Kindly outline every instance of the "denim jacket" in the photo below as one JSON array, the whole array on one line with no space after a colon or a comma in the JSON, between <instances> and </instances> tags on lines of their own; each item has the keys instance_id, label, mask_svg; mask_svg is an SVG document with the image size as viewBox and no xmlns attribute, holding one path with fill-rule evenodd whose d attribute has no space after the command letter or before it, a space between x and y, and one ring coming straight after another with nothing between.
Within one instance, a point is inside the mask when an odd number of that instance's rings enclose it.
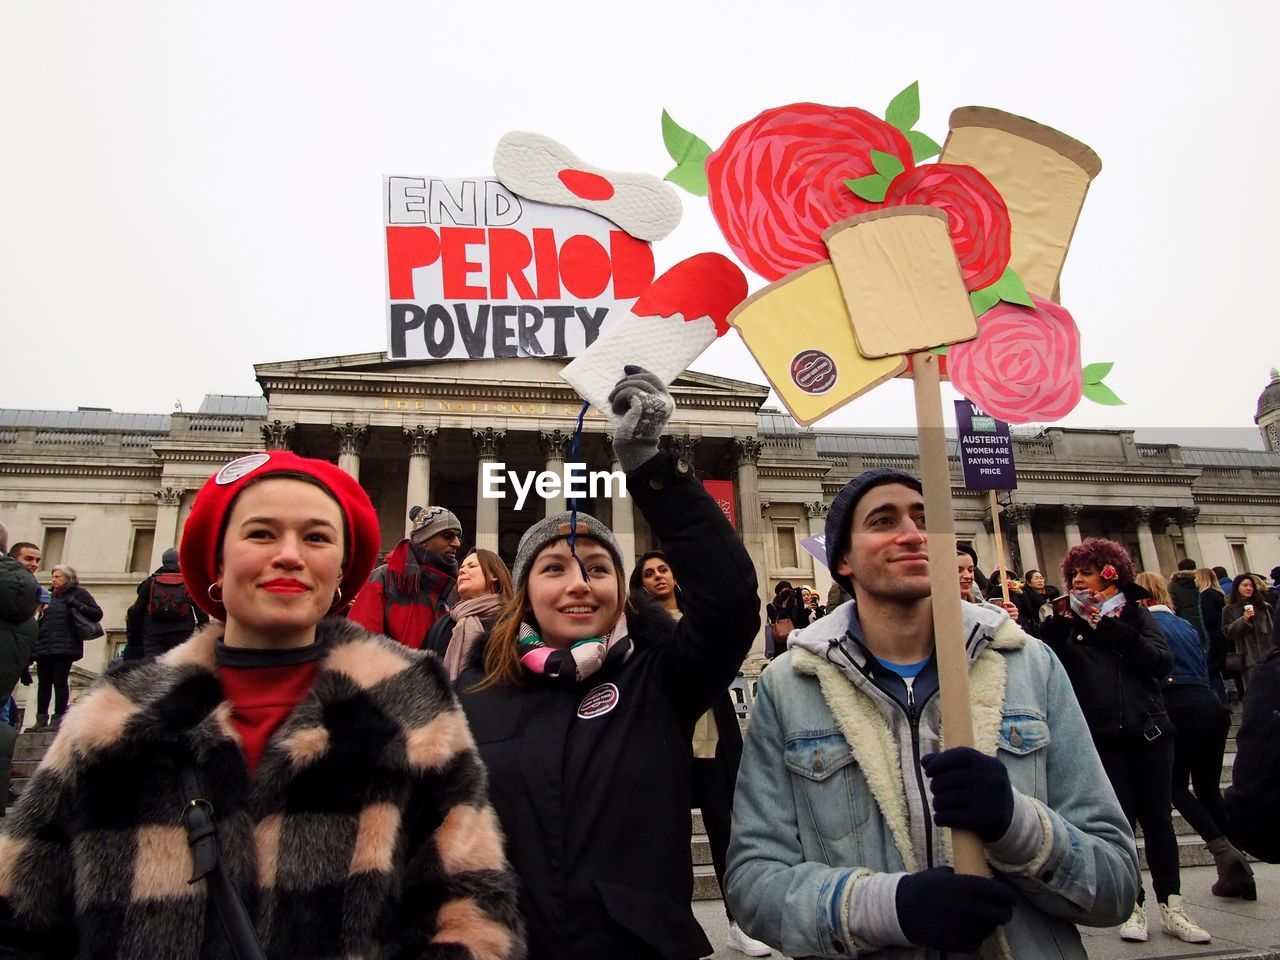
<instances>
[{"instance_id":1,"label":"denim jacket","mask_svg":"<svg viewBox=\"0 0 1280 960\"><path fill-rule=\"evenodd\" d=\"M848 603L790 638L789 650L762 674L737 784L726 882L728 903L743 929L790 956L914 958L937 955L895 940L863 940L854 919L865 914L865 899L887 901L891 926L898 927L892 898L901 875L950 862L950 832L934 826L922 777L915 776L916 755L940 747L940 713L936 696L920 708L913 746L902 708L857 670L846 672L812 651L843 649L856 660L866 654L845 635L859 636L855 603ZM1027 863L1004 863L987 847L989 865L1020 893L1012 921L984 949L983 955L1025 958L1086 958L1075 924L1106 926L1121 923L1132 910L1140 879L1133 835L1101 766L1067 676L1052 652L993 607L966 604L963 611L970 665L970 689L976 749L999 757L1008 770L1016 801L1040 820L1039 844Z\"/></svg>"}]
</instances>

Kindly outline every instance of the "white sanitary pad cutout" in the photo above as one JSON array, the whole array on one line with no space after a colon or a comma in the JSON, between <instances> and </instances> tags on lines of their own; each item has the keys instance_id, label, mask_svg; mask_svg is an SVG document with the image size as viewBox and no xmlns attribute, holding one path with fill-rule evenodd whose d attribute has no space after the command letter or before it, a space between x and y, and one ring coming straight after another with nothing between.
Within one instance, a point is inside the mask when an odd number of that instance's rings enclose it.
<instances>
[{"instance_id":1,"label":"white sanitary pad cutout","mask_svg":"<svg viewBox=\"0 0 1280 960\"><path fill-rule=\"evenodd\" d=\"M494 158L494 172L503 185L517 195L535 201L579 208L603 216L637 239L651 241L662 239L673 231L681 219L681 202L674 189L652 174L609 171L586 164L561 144L540 134L516 131L505 134L498 143ZM589 200L576 195L561 181L559 174L565 170L579 171L605 178L613 188L613 195L607 199Z\"/></svg>"},{"instance_id":2,"label":"white sanitary pad cutout","mask_svg":"<svg viewBox=\"0 0 1280 960\"><path fill-rule=\"evenodd\" d=\"M640 317L630 314L609 326L590 347L562 369L560 375L586 400L611 420L616 420L608 405L608 398L618 380L624 377L624 365L637 365L654 374L667 384L672 383L717 338L714 320L706 316L686 323L678 313L670 317Z\"/></svg>"}]
</instances>

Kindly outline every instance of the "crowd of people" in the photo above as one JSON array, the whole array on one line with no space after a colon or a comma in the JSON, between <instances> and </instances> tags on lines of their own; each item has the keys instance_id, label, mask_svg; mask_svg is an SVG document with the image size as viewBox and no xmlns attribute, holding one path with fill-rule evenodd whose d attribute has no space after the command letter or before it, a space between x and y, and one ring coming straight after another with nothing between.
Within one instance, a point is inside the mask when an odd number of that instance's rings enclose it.
<instances>
[{"instance_id":1,"label":"crowd of people","mask_svg":"<svg viewBox=\"0 0 1280 960\"><path fill-rule=\"evenodd\" d=\"M0 830L0 955L16 957L181 957L702 958L714 949L692 913L691 807L700 809L724 899L730 948L748 955L934 957L991 947L999 956L1084 958L1078 925L1119 926L1126 939L1147 939L1148 925L1134 832L1140 824L1163 931L1194 943L1210 939L1183 906L1171 812L1175 805L1214 853L1219 897L1257 897L1247 854L1280 856L1275 599L1260 576L1223 577L1189 563L1169 578L1137 569L1120 544L1092 538L1067 552L1061 593L1037 570L985 579L971 550L957 553L957 578L972 703L974 746L945 748L922 490L914 475L882 468L859 475L838 493L826 517L826 560L836 585L826 603L808 586L778 583L764 614L771 649L744 741L728 691L762 626L757 575L739 537L685 462L658 447L674 403L659 379L630 367L610 398L618 421L614 449L634 501L661 547L632 561L608 526L576 508L540 519L524 532L510 568L490 550L461 551L464 528L445 506L413 507L410 534L379 563L378 517L363 488L337 466L277 450L227 463L200 489L179 545L137 589L123 657L68 710L67 674L102 619L101 607L63 564L44 593L34 544L0 550L0 695L7 696L33 662L38 682L36 728L57 736ZM1229 690L1246 698L1234 786L1219 793ZM954 873L952 830L976 834L991 875ZM16 729L0 723L0 773L7 774Z\"/></svg>"}]
</instances>

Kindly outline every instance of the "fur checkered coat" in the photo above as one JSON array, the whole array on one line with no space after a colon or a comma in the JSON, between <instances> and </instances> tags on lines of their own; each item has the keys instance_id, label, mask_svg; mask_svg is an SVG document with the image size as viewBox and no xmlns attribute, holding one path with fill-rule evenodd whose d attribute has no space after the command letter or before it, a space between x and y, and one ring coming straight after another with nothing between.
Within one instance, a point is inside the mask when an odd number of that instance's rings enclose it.
<instances>
[{"instance_id":1,"label":"fur checkered coat","mask_svg":"<svg viewBox=\"0 0 1280 960\"><path fill-rule=\"evenodd\" d=\"M501 831L487 799L486 778L468 727L436 660L338 618L322 622L319 639L328 646L310 694L275 733L251 782L216 672L214 650L223 628L215 623L155 661L109 676L74 706L0 838L0 958L148 958L207 960L232 957L203 880L191 886L192 858L179 817L185 800L178 773L183 757L195 757L218 823L224 863L247 905L269 958L431 958L505 960L525 955L515 882L504 856Z\"/></svg>"}]
</instances>

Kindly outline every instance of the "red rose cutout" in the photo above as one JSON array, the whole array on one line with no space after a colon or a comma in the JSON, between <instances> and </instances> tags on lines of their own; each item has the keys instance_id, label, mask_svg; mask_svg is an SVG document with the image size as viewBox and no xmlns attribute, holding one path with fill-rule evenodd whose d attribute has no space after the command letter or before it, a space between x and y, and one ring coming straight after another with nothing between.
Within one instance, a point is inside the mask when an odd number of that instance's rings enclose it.
<instances>
[{"instance_id":1,"label":"red rose cutout","mask_svg":"<svg viewBox=\"0 0 1280 960\"><path fill-rule=\"evenodd\" d=\"M978 318L979 333L976 339L951 345L948 354L948 373L954 388L989 414L1018 425L1035 420L1054 421L1066 415L1079 403L1083 388L1079 332L1069 311L1032 293L1034 308L1002 302Z\"/></svg>"},{"instance_id":2,"label":"red rose cutout","mask_svg":"<svg viewBox=\"0 0 1280 960\"><path fill-rule=\"evenodd\" d=\"M1108 563L1100 572L1101 578L1106 581L1114 581L1119 577L1115 567Z\"/></svg>"},{"instance_id":3,"label":"red rose cutout","mask_svg":"<svg viewBox=\"0 0 1280 960\"><path fill-rule=\"evenodd\" d=\"M909 169L894 179L885 196L885 206L920 204L933 206L947 212L951 237L967 289L976 291L997 281L1009 263L1011 251L1011 229L1007 206L995 187L975 168L964 165L937 163Z\"/></svg>"},{"instance_id":4,"label":"red rose cutout","mask_svg":"<svg viewBox=\"0 0 1280 960\"><path fill-rule=\"evenodd\" d=\"M801 103L767 110L732 131L724 143L707 158L706 169L710 207L723 234L740 261L765 279L778 280L799 268L829 258L821 234L831 223L881 206L853 195L843 181L873 174L872 149L895 155L909 171L913 166L912 149L904 133L885 121L862 109Z\"/></svg>"}]
</instances>

